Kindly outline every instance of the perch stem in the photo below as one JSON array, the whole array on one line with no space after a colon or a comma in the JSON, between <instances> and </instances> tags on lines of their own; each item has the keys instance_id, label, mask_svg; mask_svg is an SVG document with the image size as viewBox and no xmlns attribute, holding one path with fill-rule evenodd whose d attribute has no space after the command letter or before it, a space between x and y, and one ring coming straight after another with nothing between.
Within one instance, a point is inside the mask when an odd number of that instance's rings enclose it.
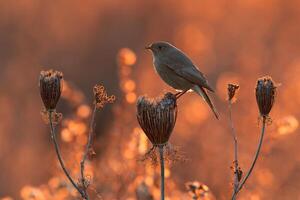
<instances>
[{"instance_id":1,"label":"perch stem","mask_svg":"<svg viewBox=\"0 0 300 200\"><path fill-rule=\"evenodd\" d=\"M261 131L261 134L258 146L255 154L254 159L251 165L249 170L244 178L239 185L238 189L237 190L234 194L232 198L232 200L234 200L236 197L238 193L242 188L250 176L253 170L259 155L262 145L265 131L266 121L266 116L263 116L263 123Z\"/></svg>"},{"instance_id":2,"label":"perch stem","mask_svg":"<svg viewBox=\"0 0 300 200\"><path fill-rule=\"evenodd\" d=\"M70 174L66 168L63 160L61 154L60 149L57 142L56 136L53 125L52 119L52 115L53 111L49 111L49 117L50 127L51 137L53 141L55 149L57 156L58 159L62 169L69 180L73 186L81 195L84 199L88 200L84 191L81 190L72 178Z\"/></svg>"},{"instance_id":3,"label":"perch stem","mask_svg":"<svg viewBox=\"0 0 300 200\"><path fill-rule=\"evenodd\" d=\"M161 174L161 187L160 185L161 189L161 200L164 200L165 198L164 199L165 195L165 190L164 192L165 188L164 188L165 186L164 181L165 178L164 169L165 171L164 166L164 160L163 149L163 145L159 145L159 152L160 158Z\"/></svg>"}]
</instances>

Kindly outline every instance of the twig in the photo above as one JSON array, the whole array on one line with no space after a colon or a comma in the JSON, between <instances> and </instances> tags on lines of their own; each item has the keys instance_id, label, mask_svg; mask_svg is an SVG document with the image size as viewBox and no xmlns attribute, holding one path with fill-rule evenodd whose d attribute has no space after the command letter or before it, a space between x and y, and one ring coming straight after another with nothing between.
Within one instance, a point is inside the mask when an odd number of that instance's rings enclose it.
<instances>
[{"instance_id":1,"label":"twig","mask_svg":"<svg viewBox=\"0 0 300 200\"><path fill-rule=\"evenodd\" d=\"M95 126L95 119L97 108L96 104L94 104L94 107L91 119L90 126L89 134L88 138L88 142L85 149L82 159L80 163L81 181L82 187L83 185L83 191L84 189L88 198L88 192L87 194L86 190L88 186L86 183L85 175L84 174L85 166L85 162L89 153L90 150L92 146L94 130Z\"/></svg>"},{"instance_id":2,"label":"twig","mask_svg":"<svg viewBox=\"0 0 300 200\"><path fill-rule=\"evenodd\" d=\"M88 200L86 195L85 191L81 190L72 178L70 174L66 168L63 160L61 154L60 149L57 142L56 136L53 125L52 119L52 115L53 111L49 111L49 117L50 127L51 137L53 141L55 148L58 159L61 166L65 174L71 183L74 187L81 195L84 199Z\"/></svg>"},{"instance_id":3,"label":"twig","mask_svg":"<svg viewBox=\"0 0 300 200\"><path fill-rule=\"evenodd\" d=\"M242 188L248 179L251 174L253 170L259 155L263 141L265 130L266 122L266 118L267 117L263 116L263 123L262 127L261 134L258 146L255 154L254 159L251 165L249 170L244 178L239 185L239 186L236 192L233 194L232 199L233 200L235 199L238 193Z\"/></svg>"},{"instance_id":4,"label":"twig","mask_svg":"<svg viewBox=\"0 0 300 200\"><path fill-rule=\"evenodd\" d=\"M164 146L163 145L159 145L159 152L160 158L161 174L161 200L162 200L166 199L163 197L165 197L164 193L165 195L164 189L165 191L164 185L165 187L164 182L165 177L164 172L164 163L163 148Z\"/></svg>"},{"instance_id":5,"label":"twig","mask_svg":"<svg viewBox=\"0 0 300 200\"><path fill-rule=\"evenodd\" d=\"M229 106L228 104L229 110L229 117L231 129L231 133L234 141L234 169L233 167L234 173L234 193L236 193L238 189L240 179L239 176L239 172L238 155L238 142L236 132L234 128L232 117L232 104L231 100L228 100Z\"/></svg>"}]
</instances>

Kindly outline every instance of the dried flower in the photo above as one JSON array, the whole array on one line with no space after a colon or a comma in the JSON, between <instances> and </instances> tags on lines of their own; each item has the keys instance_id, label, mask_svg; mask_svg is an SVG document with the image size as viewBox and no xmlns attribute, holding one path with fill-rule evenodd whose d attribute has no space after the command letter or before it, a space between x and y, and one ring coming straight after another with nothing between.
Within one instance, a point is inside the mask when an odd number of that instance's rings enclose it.
<instances>
[{"instance_id":1,"label":"dried flower","mask_svg":"<svg viewBox=\"0 0 300 200\"><path fill-rule=\"evenodd\" d=\"M94 92L95 102L96 106L98 109L103 108L105 104L109 103L113 103L115 101L115 97L114 95L108 96L104 86L102 85L96 84L98 85L95 85L93 90Z\"/></svg>"},{"instance_id":2,"label":"dried flower","mask_svg":"<svg viewBox=\"0 0 300 200\"><path fill-rule=\"evenodd\" d=\"M52 70L47 70L49 71L41 71L39 80L40 94L46 110L54 110L61 95L62 89L62 84L63 75L61 72Z\"/></svg>"},{"instance_id":3,"label":"dried flower","mask_svg":"<svg viewBox=\"0 0 300 200\"><path fill-rule=\"evenodd\" d=\"M235 84L233 84L229 83L228 86L228 100L231 101L235 95L237 90L239 89L239 85Z\"/></svg>"},{"instance_id":4,"label":"dried flower","mask_svg":"<svg viewBox=\"0 0 300 200\"><path fill-rule=\"evenodd\" d=\"M261 116L266 117L268 116L271 110L275 100L276 88L275 84L270 76L266 76L259 79L258 79L256 87L256 95L257 105L258 105Z\"/></svg>"},{"instance_id":5,"label":"dried flower","mask_svg":"<svg viewBox=\"0 0 300 200\"><path fill-rule=\"evenodd\" d=\"M140 125L146 135L153 145L161 145L167 143L175 125L177 116L177 111L176 96L171 93L166 93L162 98L156 99L150 99L143 96L138 98L137 105L137 118Z\"/></svg>"}]
</instances>

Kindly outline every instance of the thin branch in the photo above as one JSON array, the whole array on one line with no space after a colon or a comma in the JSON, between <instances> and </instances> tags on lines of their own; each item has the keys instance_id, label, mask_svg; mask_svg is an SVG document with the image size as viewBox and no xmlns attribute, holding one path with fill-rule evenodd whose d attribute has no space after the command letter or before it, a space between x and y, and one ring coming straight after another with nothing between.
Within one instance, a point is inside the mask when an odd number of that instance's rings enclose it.
<instances>
[{"instance_id":1,"label":"thin branch","mask_svg":"<svg viewBox=\"0 0 300 200\"><path fill-rule=\"evenodd\" d=\"M229 110L229 117L231 129L231 133L234 141L234 166L233 171L234 169L234 193L236 193L238 189L239 185L239 172L238 155L238 142L236 132L234 128L232 117L232 104L231 100L228 100L229 106L228 104Z\"/></svg>"},{"instance_id":2,"label":"thin branch","mask_svg":"<svg viewBox=\"0 0 300 200\"><path fill-rule=\"evenodd\" d=\"M233 194L232 200L234 200L236 197L238 193L242 188L248 179L251 174L253 170L259 155L262 145L265 131L266 122L266 118L267 117L263 116L263 123L262 127L261 134L258 146L255 154L254 159L251 165L249 170L244 178L241 182L236 192L236 193Z\"/></svg>"},{"instance_id":3,"label":"thin branch","mask_svg":"<svg viewBox=\"0 0 300 200\"><path fill-rule=\"evenodd\" d=\"M72 178L70 174L66 168L63 160L61 154L60 149L57 142L56 136L53 125L52 119L52 115L53 111L49 111L49 117L50 127L51 137L53 141L55 148L58 159L61 166L65 174L73 186L81 195L84 199L87 199L86 196L85 192L78 187L78 186Z\"/></svg>"},{"instance_id":4,"label":"thin branch","mask_svg":"<svg viewBox=\"0 0 300 200\"><path fill-rule=\"evenodd\" d=\"M85 192L87 195L88 198L88 192L87 194L86 190L88 186L86 182L85 176L84 174L85 166L85 162L87 158L91 148L92 148L93 138L94 131L95 125L95 119L97 108L96 104L94 104L94 107L91 119L88 140L83 156L81 161L80 164L81 179L81 183Z\"/></svg>"},{"instance_id":5,"label":"thin branch","mask_svg":"<svg viewBox=\"0 0 300 200\"><path fill-rule=\"evenodd\" d=\"M163 148L164 146L163 145L159 145L159 152L160 158L161 174L161 200L164 200L165 198L165 190L164 192L165 188L164 188L165 186L164 181L165 177L164 172L164 163Z\"/></svg>"}]
</instances>

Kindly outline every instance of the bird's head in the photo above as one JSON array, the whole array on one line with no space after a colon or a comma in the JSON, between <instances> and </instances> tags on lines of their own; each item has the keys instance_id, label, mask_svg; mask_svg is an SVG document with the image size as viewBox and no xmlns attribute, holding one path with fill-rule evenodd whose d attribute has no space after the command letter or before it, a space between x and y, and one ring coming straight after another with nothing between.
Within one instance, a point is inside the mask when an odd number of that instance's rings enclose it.
<instances>
[{"instance_id":1,"label":"bird's head","mask_svg":"<svg viewBox=\"0 0 300 200\"><path fill-rule=\"evenodd\" d=\"M168 52L169 52L176 48L175 47L169 43L168 42L160 41L159 42L155 42L145 48L149 50L153 53L154 56L158 55L162 55L167 53Z\"/></svg>"}]
</instances>

